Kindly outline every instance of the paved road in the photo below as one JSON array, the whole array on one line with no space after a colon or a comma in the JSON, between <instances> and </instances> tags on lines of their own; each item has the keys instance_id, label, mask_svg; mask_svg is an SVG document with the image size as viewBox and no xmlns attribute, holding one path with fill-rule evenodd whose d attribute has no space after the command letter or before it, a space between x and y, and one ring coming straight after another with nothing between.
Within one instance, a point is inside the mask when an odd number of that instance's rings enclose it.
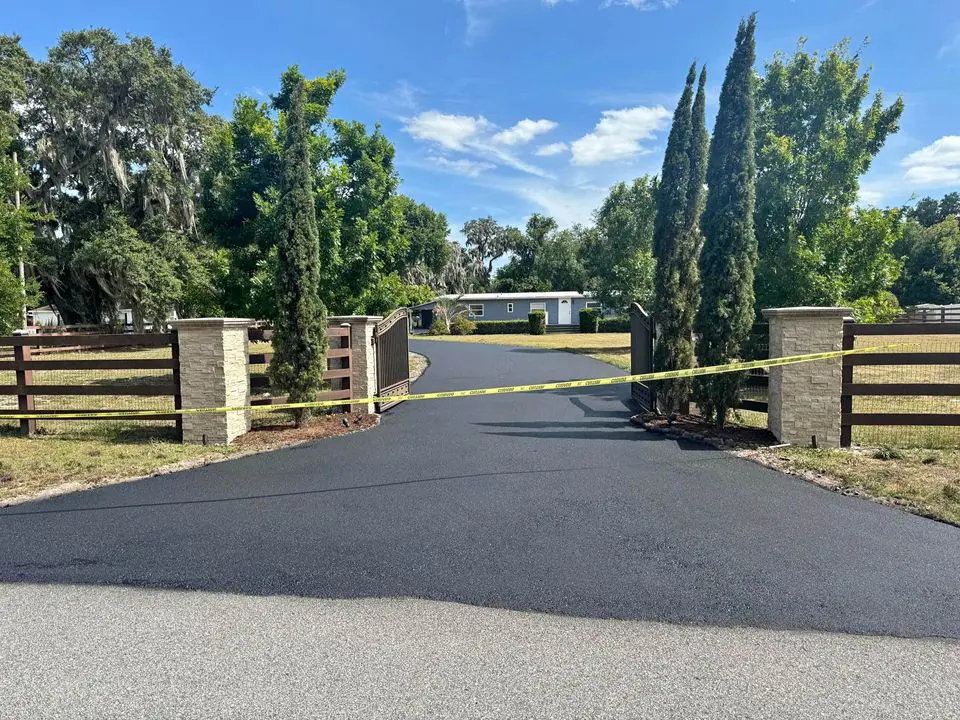
<instances>
[{"instance_id":1,"label":"paved road","mask_svg":"<svg viewBox=\"0 0 960 720\"><path fill-rule=\"evenodd\" d=\"M881 669L896 654L913 662L916 675L931 667L957 672L956 645L927 641L861 640L804 634L819 631L925 638L960 638L960 530L864 501L840 496L696 444L678 443L628 427L627 386L406 404L388 414L380 428L349 437L176 474L0 510L0 657L11 689L29 681L30 658L50 672L74 672L68 658L93 657L111 679L136 655L144 638L130 618L142 615L152 631L164 683L199 666L181 667L176 654L184 632L212 641L226 666L275 634L279 621L260 612L295 613L285 633L314 638L327 607L357 617L359 636L376 631L401 646L409 639L396 598L457 602L507 611L538 611L549 615L502 613L504 628L552 627L560 615L587 645L597 633L596 662L613 662L647 638L654 655L661 635L678 644L678 668L696 656L698 640L729 626L730 671L738 668L753 640L810 650L810 663L831 662L830 648L843 646L853 659L859 646L877 651L854 681L885 682ZM425 391L590 377L615 371L584 357L525 349L419 341L416 347L433 361L417 388ZM463 642L489 648L504 639L497 631L466 632L476 609L426 602L464 616ZM566 676L542 677L532 660L514 668L518 680L555 695ZM781 692L811 679L804 667L769 667ZM232 606L243 606L248 620L218 630L214 619ZM480 653L463 673L489 671L497 656ZM457 673L437 676L437 694L457 688ZM247 659L229 671L238 684L257 664ZM709 695L724 673L702 673ZM936 673L926 672L925 693L934 699ZM855 679L833 676L837 692ZM125 650L102 658L111 641ZM337 668L336 658L327 655L323 673ZM563 653L561 639L542 646ZM665 622L699 626L700 630L660 625ZM176 590L201 590L216 594L184 595ZM653 622L623 625L606 619ZM402 650L418 658L416 644Z\"/></svg>"}]
</instances>

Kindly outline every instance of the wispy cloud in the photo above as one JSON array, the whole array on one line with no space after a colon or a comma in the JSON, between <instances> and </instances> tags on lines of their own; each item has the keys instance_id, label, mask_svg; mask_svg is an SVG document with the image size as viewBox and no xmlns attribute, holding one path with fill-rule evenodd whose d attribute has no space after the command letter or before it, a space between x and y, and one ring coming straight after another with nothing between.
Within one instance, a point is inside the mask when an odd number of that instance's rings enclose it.
<instances>
[{"instance_id":1,"label":"wispy cloud","mask_svg":"<svg viewBox=\"0 0 960 720\"><path fill-rule=\"evenodd\" d=\"M652 107L642 106L619 110L607 110L602 113L602 117L592 132L571 143L570 147L572 155L571 162L575 165L593 165L609 162L627 160L651 151L640 142L653 139L656 133L668 125L671 114L665 107L659 105Z\"/></svg>"},{"instance_id":2,"label":"wispy cloud","mask_svg":"<svg viewBox=\"0 0 960 720\"><path fill-rule=\"evenodd\" d=\"M547 157L554 156L565 153L569 150L567 143L563 142L556 142L540 146L536 151L536 155L542 157Z\"/></svg>"},{"instance_id":3,"label":"wispy cloud","mask_svg":"<svg viewBox=\"0 0 960 720\"><path fill-rule=\"evenodd\" d=\"M432 155L428 158L434 165L443 171L474 178L479 176L485 172L495 169L496 165L491 163L475 161L464 158L452 160L443 155L437 156Z\"/></svg>"},{"instance_id":4,"label":"wispy cloud","mask_svg":"<svg viewBox=\"0 0 960 720\"><path fill-rule=\"evenodd\" d=\"M498 7L521 0L460 0L464 9L466 24L466 41L469 45L485 34L492 25L493 17ZM600 7L608 7L617 5L630 7L642 11L649 11L661 9L668 9L676 5L680 0L597 0ZM540 0L541 5L550 8L566 2L573 2L577 0ZM522 0L529 3L533 0Z\"/></svg>"},{"instance_id":5,"label":"wispy cloud","mask_svg":"<svg viewBox=\"0 0 960 720\"><path fill-rule=\"evenodd\" d=\"M447 114L434 110L429 110L406 120L404 130L416 139L431 142L451 150L464 150L466 143L476 139L486 130L493 126L484 116L472 116Z\"/></svg>"},{"instance_id":6,"label":"wispy cloud","mask_svg":"<svg viewBox=\"0 0 960 720\"><path fill-rule=\"evenodd\" d=\"M676 5L679 0L604 0L603 6L608 7L616 5L627 6L643 11L648 11L660 9L668 9Z\"/></svg>"},{"instance_id":7,"label":"wispy cloud","mask_svg":"<svg viewBox=\"0 0 960 720\"><path fill-rule=\"evenodd\" d=\"M960 135L943 136L929 145L909 154L901 161L901 165L907 168L904 176L907 182L916 185L938 186L954 184L960 184Z\"/></svg>"},{"instance_id":8,"label":"wispy cloud","mask_svg":"<svg viewBox=\"0 0 960 720\"><path fill-rule=\"evenodd\" d=\"M523 119L513 126L498 133L492 138L495 143L511 146L528 143L539 135L549 132L557 127L557 122L544 119L539 120Z\"/></svg>"},{"instance_id":9,"label":"wispy cloud","mask_svg":"<svg viewBox=\"0 0 960 720\"><path fill-rule=\"evenodd\" d=\"M429 110L404 120L404 131L415 139L436 146L445 151L455 151L470 155L484 162L502 165L527 174L547 178L552 177L549 173L523 160L496 143L498 134L496 126L480 114L476 116L449 114L434 110Z\"/></svg>"},{"instance_id":10,"label":"wispy cloud","mask_svg":"<svg viewBox=\"0 0 960 720\"><path fill-rule=\"evenodd\" d=\"M940 47L937 53L937 58L942 58L948 55L960 53L960 31L957 31L951 40Z\"/></svg>"},{"instance_id":11,"label":"wispy cloud","mask_svg":"<svg viewBox=\"0 0 960 720\"><path fill-rule=\"evenodd\" d=\"M392 117L399 118L410 114L416 111L418 104L418 97L424 94L424 91L406 80L399 80L388 91L363 92L359 93L361 99L366 103L381 112Z\"/></svg>"}]
</instances>

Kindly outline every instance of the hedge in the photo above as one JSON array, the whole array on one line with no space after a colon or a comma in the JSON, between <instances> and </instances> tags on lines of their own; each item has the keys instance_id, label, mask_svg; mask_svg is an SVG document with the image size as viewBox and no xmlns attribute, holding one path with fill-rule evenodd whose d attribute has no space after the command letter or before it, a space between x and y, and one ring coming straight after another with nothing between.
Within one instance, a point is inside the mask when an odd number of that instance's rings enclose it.
<instances>
[{"instance_id":1,"label":"hedge","mask_svg":"<svg viewBox=\"0 0 960 720\"><path fill-rule=\"evenodd\" d=\"M544 335L546 332L546 314L542 311L535 311L528 314L529 332L532 335Z\"/></svg>"},{"instance_id":2,"label":"hedge","mask_svg":"<svg viewBox=\"0 0 960 720\"><path fill-rule=\"evenodd\" d=\"M581 333L597 333L599 329L599 314L594 308L584 308L579 311L579 324Z\"/></svg>"},{"instance_id":3,"label":"hedge","mask_svg":"<svg viewBox=\"0 0 960 720\"><path fill-rule=\"evenodd\" d=\"M527 334L529 331L529 323L525 320L505 320L501 321L475 321L476 329L475 334L480 335L507 334Z\"/></svg>"},{"instance_id":4,"label":"hedge","mask_svg":"<svg viewBox=\"0 0 960 720\"><path fill-rule=\"evenodd\" d=\"M615 333L630 332L631 326L629 317L613 317L609 318L601 318L599 322L599 327L598 332L603 333Z\"/></svg>"}]
</instances>

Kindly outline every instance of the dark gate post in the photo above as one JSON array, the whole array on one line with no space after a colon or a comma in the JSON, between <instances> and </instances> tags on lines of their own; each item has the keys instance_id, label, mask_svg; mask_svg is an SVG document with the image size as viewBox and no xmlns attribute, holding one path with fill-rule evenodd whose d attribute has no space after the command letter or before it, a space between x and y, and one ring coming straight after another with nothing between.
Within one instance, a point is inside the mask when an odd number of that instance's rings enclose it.
<instances>
[{"instance_id":1,"label":"dark gate post","mask_svg":"<svg viewBox=\"0 0 960 720\"><path fill-rule=\"evenodd\" d=\"M850 423L850 416L852 412L852 397L849 393L849 385L853 383L854 377L854 367L848 357L842 357L841 396L841 424L840 447L850 447L852 443L852 427ZM852 319L845 319L843 330L842 350L853 350L855 346L855 338Z\"/></svg>"},{"instance_id":2,"label":"dark gate post","mask_svg":"<svg viewBox=\"0 0 960 720\"><path fill-rule=\"evenodd\" d=\"M174 363L174 367L172 373L175 386L174 404L174 408L178 410L182 409L179 338L177 330L170 330L171 350L171 356ZM178 414L175 421L175 431L178 442L183 442L183 414Z\"/></svg>"},{"instance_id":3,"label":"dark gate post","mask_svg":"<svg viewBox=\"0 0 960 720\"><path fill-rule=\"evenodd\" d=\"M25 363L31 360L31 347L27 345L15 345L14 350L14 355L16 382L17 388L24 388L32 384L32 370L27 369ZM22 412L30 412L35 411L34 398L31 394L18 394L18 409ZM28 436L36 433L36 419L20 419L20 435ZM14 336L24 337L30 334L26 331L13 331Z\"/></svg>"}]
</instances>

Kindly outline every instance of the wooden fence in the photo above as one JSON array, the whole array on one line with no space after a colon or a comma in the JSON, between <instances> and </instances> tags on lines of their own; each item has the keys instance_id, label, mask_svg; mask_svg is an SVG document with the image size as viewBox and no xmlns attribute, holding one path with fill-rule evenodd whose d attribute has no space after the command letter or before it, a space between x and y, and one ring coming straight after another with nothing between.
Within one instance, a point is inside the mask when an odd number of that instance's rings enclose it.
<instances>
[{"instance_id":1,"label":"wooden fence","mask_svg":"<svg viewBox=\"0 0 960 720\"><path fill-rule=\"evenodd\" d=\"M173 397L173 409L180 409L179 350L176 333L106 335L29 335L0 337L0 374L13 373L14 384L0 384L0 399L16 397L16 409L0 402L0 417L26 412L51 416L64 413L83 414L141 409L137 407L112 408L99 406L79 407L61 403L42 403L59 406L37 408L37 398L47 399L54 396L155 397ZM36 383L34 373L48 374L54 371L96 371L102 375L93 382L79 382L76 377L70 377L75 382ZM83 357L88 351L103 350L113 351L167 348L171 349L169 358L147 357L133 353L128 357ZM170 370L169 375L143 378L147 382L111 381L105 372L117 370ZM164 420L175 421L179 435L181 428L181 416L157 409L157 412L129 419L140 421ZM19 423L22 434L30 434L36 430L37 421L20 419ZM58 358L37 357L42 352L61 354Z\"/></svg>"},{"instance_id":2,"label":"wooden fence","mask_svg":"<svg viewBox=\"0 0 960 720\"><path fill-rule=\"evenodd\" d=\"M931 398L942 406L946 404L941 398L960 396L960 382L920 382L918 370L924 366L948 366L947 379L960 378L960 352L943 352L929 349L922 351L923 343L919 343L922 350L913 352L888 351L846 356L842 359L841 426L841 446L850 447L852 439L853 426L899 426L954 427L960 426L960 413L926 412L854 412L854 397L872 397ZM864 324L848 322L844 325L843 350L855 350L857 338L867 336L960 336L960 324L942 323L916 323ZM908 382L857 382L856 369L898 367L911 369L905 378L886 372L882 379L911 380Z\"/></svg>"},{"instance_id":3,"label":"wooden fence","mask_svg":"<svg viewBox=\"0 0 960 720\"><path fill-rule=\"evenodd\" d=\"M328 368L323 375L324 380L338 386L327 391L317 393L315 400L322 401L352 399L351 377L352 373L352 353L350 343L350 326L334 325L326 329L328 348L326 354ZM270 390L270 382L267 372L267 367L273 358L273 352L251 352L249 358L251 395L257 396L250 403L254 406L267 406L286 403L288 399L287 395L262 396ZM273 330L261 327L253 327L247 332L251 342L268 342L272 340ZM352 409L350 405L337 406L340 412L347 413ZM264 367L262 371L253 371L256 366Z\"/></svg>"}]
</instances>

